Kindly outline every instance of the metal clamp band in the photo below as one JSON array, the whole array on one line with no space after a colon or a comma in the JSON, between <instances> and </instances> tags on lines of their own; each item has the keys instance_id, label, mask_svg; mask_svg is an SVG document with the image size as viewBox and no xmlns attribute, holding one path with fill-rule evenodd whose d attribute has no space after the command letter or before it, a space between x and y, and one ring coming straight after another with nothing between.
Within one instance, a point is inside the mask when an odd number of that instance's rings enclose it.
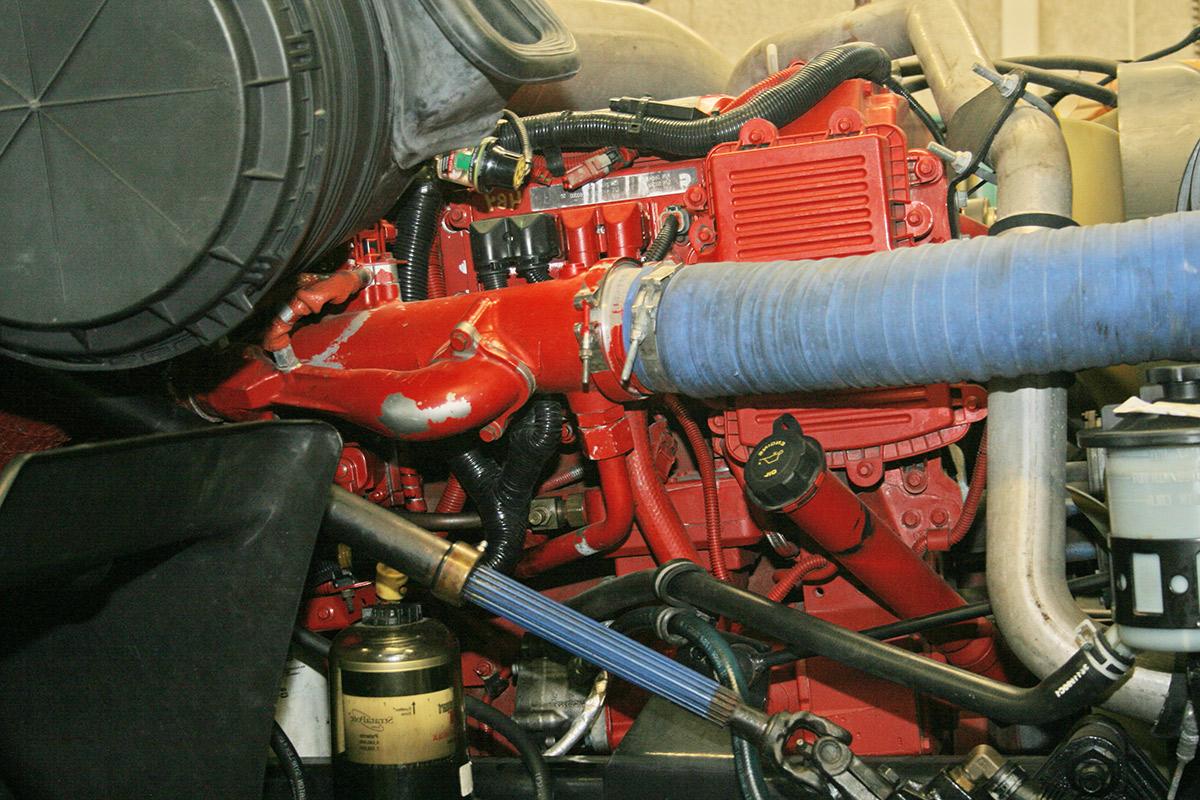
<instances>
[{"instance_id":1,"label":"metal clamp band","mask_svg":"<svg viewBox=\"0 0 1200 800\"><path fill-rule=\"evenodd\" d=\"M669 583L682 572L698 572L707 574L703 567L688 559L676 559L666 563L659 568L654 579L653 589L656 596L663 602L670 606L690 610L692 606L672 596L668 591Z\"/></svg>"},{"instance_id":2,"label":"metal clamp band","mask_svg":"<svg viewBox=\"0 0 1200 800\"><path fill-rule=\"evenodd\" d=\"M640 356L646 375L655 388L661 390L668 383L660 361L654 336L657 325L657 316L667 283L684 265L674 262L662 262L647 275L641 277L631 305L631 324L629 346L622 369L620 379L622 385L627 384L632 375L635 364Z\"/></svg>"}]
</instances>

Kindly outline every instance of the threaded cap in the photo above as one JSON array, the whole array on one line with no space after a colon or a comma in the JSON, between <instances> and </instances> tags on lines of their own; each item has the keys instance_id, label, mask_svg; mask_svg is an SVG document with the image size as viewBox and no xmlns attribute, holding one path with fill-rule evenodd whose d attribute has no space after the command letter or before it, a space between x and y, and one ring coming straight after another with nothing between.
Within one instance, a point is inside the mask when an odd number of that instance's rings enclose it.
<instances>
[{"instance_id":1,"label":"threaded cap","mask_svg":"<svg viewBox=\"0 0 1200 800\"><path fill-rule=\"evenodd\" d=\"M810 494L825 466L825 455L816 439L804 435L797 420L791 414L783 414L775 421L772 433L756 446L747 461L745 472L746 486L750 498L767 510L778 510L801 500Z\"/></svg>"}]
</instances>

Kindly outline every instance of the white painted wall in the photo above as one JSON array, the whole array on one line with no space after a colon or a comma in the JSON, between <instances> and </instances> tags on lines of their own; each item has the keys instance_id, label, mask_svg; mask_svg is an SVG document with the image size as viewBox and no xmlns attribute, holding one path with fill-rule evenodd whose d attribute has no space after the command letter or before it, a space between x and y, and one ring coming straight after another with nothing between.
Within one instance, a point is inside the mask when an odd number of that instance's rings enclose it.
<instances>
[{"instance_id":1,"label":"white painted wall","mask_svg":"<svg viewBox=\"0 0 1200 800\"><path fill-rule=\"evenodd\" d=\"M1200 21L1193 21L1198 0L959 0L989 52L995 55L1023 55L1030 44L1036 42L1041 53L1070 53L1127 59L1175 42ZM752 44L767 34L854 7L854 0L650 0L645 4L680 20L711 41L714 46L735 60ZM1200 51L1184 52L1185 57L1199 57ZM1007 50L1006 43L1021 50Z\"/></svg>"}]
</instances>

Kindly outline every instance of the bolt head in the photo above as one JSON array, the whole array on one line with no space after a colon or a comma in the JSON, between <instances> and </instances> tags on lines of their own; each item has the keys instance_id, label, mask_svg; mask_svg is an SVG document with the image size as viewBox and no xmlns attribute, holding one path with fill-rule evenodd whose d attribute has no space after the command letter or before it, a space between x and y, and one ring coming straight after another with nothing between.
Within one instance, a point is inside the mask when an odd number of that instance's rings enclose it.
<instances>
[{"instance_id":1,"label":"bolt head","mask_svg":"<svg viewBox=\"0 0 1200 800\"><path fill-rule=\"evenodd\" d=\"M904 512L901 519L903 525L908 528L916 528L920 523L921 515L911 509Z\"/></svg>"},{"instance_id":2,"label":"bolt head","mask_svg":"<svg viewBox=\"0 0 1200 800\"><path fill-rule=\"evenodd\" d=\"M943 526L949 521L949 514L945 509L937 508L932 511L930 519L933 524L938 527Z\"/></svg>"},{"instance_id":3,"label":"bolt head","mask_svg":"<svg viewBox=\"0 0 1200 800\"><path fill-rule=\"evenodd\" d=\"M453 330L450 336L450 341L451 349L456 352L462 352L468 350L472 344L472 339L465 331L459 330Z\"/></svg>"},{"instance_id":4,"label":"bolt head","mask_svg":"<svg viewBox=\"0 0 1200 800\"><path fill-rule=\"evenodd\" d=\"M1079 763L1075 768L1073 776L1073 781L1079 790L1088 794L1097 794L1107 788L1111 779L1111 771L1109 765L1097 759L1088 759Z\"/></svg>"}]
</instances>

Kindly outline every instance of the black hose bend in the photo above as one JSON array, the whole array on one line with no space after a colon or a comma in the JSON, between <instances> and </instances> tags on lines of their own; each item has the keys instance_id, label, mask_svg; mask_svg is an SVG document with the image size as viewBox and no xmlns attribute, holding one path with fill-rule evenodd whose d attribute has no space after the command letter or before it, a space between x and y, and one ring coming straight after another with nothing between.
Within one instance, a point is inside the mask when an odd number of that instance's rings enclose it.
<instances>
[{"instance_id":1,"label":"black hose bend","mask_svg":"<svg viewBox=\"0 0 1200 800\"><path fill-rule=\"evenodd\" d=\"M741 128L749 119L762 118L779 127L791 122L813 107L841 83L849 79L862 78L881 83L891 74L891 58L883 49L869 43L855 42L835 47L820 54L787 80L762 92L746 103L727 113L696 120L671 120L607 111L550 113L523 118L532 148L587 149L606 146L621 146L673 156L700 157L722 142L736 141ZM516 127L505 123L499 132L500 144L514 150L519 144Z\"/></svg>"},{"instance_id":2,"label":"black hose bend","mask_svg":"<svg viewBox=\"0 0 1200 800\"><path fill-rule=\"evenodd\" d=\"M786 644L837 661L883 679L892 681L1002 722L1039 724L1064 718L1099 702L1125 675L1133 664L1130 652L1108 643L1103 636L1092 636L1069 660L1032 688L1017 688L882 642L716 580L703 571L679 569L668 575L662 573L658 583L659 595L734 620L756 630L765 631Z\"/></svg>"},{"instance_id":3,"label":"black hose bend","mask_svg":"<svg viewBox=\"0 0 1200 800\"><path fill-rule=\"evenodd\" d=\"M427 169L419 174L412 182L402 197L394 213L394 223L397 233L392 253L398 262L398 280L401 299L406 302L428 299L428 283L429 255L437 231L438 221L443 205L443 195L439 180Z\"/></svg>"},{"instance_id":4,"label":"black hose bend","mask_svg":"<svg viewBox=\"0 0 1200 800\"><path fill-rule=\"evenodd\" d=\"M489 727L509 741L517 750L533 782L536 800L553 800L553 782L547 765L537 745L523 729L509 717L492 706L471 695L466 695L466 712L468 716Z\"/></svg>"},{"instance_id":5,"label":"black hose bend","mask_svg":"<svg viewBox=\"0 0 1200 800\"><path fill-rule=\"evenodd\" d=\"M278 722L273 721L270 746L288 780L291 792L292 800L307 800L309 793L302 761L295 747Z\"/></svg>"},{"instance_id":6,"label":"black hose bend","mask_svg":"<svg viewBox=\"0 0 1200 800\"><path fill-rule=\"evenodd\" d=\"M459 449L449 457L449 467L475 504L487 538L488 546L479 564L510 575L523 555L530 504L542 470L560 442L563 419L561 405L553 399L535 397L524 414L507 433L508 452L503 469L476 448Z\"/></svg>"}]
</instances>

